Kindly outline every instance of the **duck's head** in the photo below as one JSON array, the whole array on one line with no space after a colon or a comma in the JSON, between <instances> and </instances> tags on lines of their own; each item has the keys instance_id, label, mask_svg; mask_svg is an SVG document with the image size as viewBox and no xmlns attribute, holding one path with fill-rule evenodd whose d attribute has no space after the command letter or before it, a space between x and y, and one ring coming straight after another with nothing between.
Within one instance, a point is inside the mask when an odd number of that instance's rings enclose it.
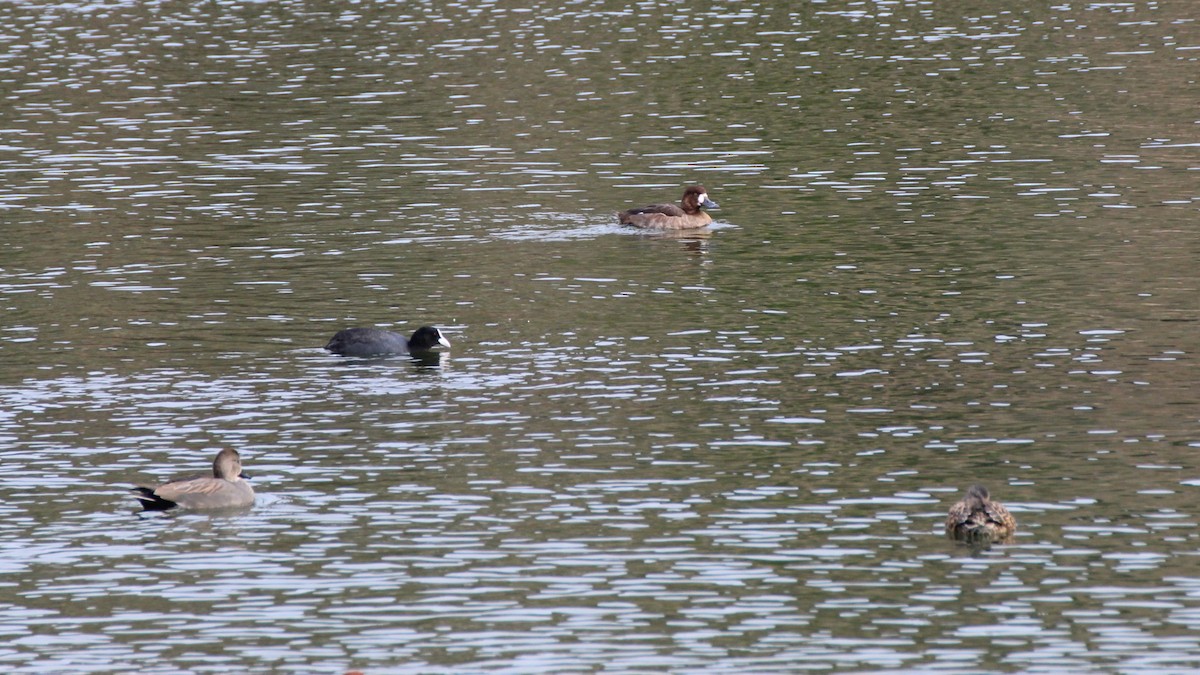
<instances>
[{"instance_id":1,"label":"duck's head","mask_svg":"<svg viewBox=\"0 0 1200 675\"><path fill-rule=\"evenodd\" d=\"M687 211L697 211L701 208L713 209L720 208L718 204L710 199L705 188L699 185L694 185L687 188L683 196L682 201Z\"/></svg>"},{"instance_id":2,"label":"duck's head","mask_svg":"<svg viewBox=\"0 0 1200 675\"><path fill-rule=\"evenodd\" d=\"M981 508L990 501L990 494L987 488L982 485L977 483L970 486L966 492L963 499L974 508Z\"/></svg>"},{"instance_id":3,"label":"duck's head","mask_svg":"<svg viewBox=\"0 0 1200 675\"><path fill-rule=\"evenodd\" d=\"M213 464L213 474L215 478L222 478L228 480L232 480L242 476L242 467L239 452L231 448L224 448L217 455Z\"/></svg>"}]
</instances>

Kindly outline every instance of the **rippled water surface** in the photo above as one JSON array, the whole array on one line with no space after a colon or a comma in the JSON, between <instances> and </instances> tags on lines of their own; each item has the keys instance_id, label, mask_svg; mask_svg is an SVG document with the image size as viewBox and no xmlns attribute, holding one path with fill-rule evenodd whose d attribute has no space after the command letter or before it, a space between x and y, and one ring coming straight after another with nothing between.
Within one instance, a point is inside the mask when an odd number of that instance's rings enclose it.
<instances>
[{"instance_id":1,"label":"rippled water surface","mask_svg":"<svg viewBox=\"0 0 1200 675\"><path fill-rule=\"evenodd\" d=\"M0 366L0 666L6 672L429 672L1178 671L1200 668L1200 383L1198 25L1192 3L926 3L584 2L529 3L7 3L0 10ZM126 488L205 468L222 445L240 449L259 499L245 512L140 517ZM455 346L439 359L342 360L320 348L338 328L368 324L406 331L438 324ZM984 482L1020 521L1016 543L973 552L941 537L944 512L970 482ZM621 230L612 214L625 206L672 200L697 181L722 205L713 228L673 237Z\"/></svg>"}]
</instances>

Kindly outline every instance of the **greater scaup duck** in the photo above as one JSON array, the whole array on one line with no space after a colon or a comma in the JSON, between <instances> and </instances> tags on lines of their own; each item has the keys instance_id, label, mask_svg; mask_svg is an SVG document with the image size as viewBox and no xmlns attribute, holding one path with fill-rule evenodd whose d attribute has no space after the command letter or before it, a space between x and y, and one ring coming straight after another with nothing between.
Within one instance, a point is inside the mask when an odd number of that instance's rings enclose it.
<instances>
[{"instance_id":1,"label":"greater scaup duck","mask_svg":"<svg viewBox=\"0 0 1200 675\"><path fill-rule=\"evenodd\" d=\"M983 485L975 484L970 487L962 499L951 507L945 525L946 535L952 539L974 544L1007 543L1011 541L1016 528L1016 520L1002 504L991 500L988 490Z\"/></svg>"},{"instance_id":2,"label":"greater scaup duck","mask_svg":"<svg viewBox=\"0 0 1200 675\"><path fill-rule=\"evenodd\" d=\"M437 327L422 326L413 333L411 338L406 338L401 334L380 329L359 327L342 330L335 334L324 348L342 356L364 357L390 355L415 354L431 351L439 346L448 349L452 346Z\"/></svg>"},{"instance_id":3,"label":"greater scaup duck","mask_svg":"<svg viewBox=\"0 0 1200 675\"><path fill-rule=\"evenodd\" d=\"M201 476L174 480L154 488L139 486L133 489L145 511L164 511L177 506L192 509L214 509L243 507L251 505L255 498L253 488L243 479L240 455L236 450L225 448L218 453L213 463L212 476Z\"/></svg>"},{"instance_id":4,"label":"greater scaup duck","mask_svg":"<svg viewBox=\"0 0 1200 675\"><path fill-rule=\"evenodd\" d=\"M704 186L694 185L686 188L679 206L672 204L658 204L627 210L618 214L620 223L647 229L676 230L701 228L712 222L711 216L702 209L707 208L719 208L718 204L709 199Z\"/></svg>"}]
</instances>

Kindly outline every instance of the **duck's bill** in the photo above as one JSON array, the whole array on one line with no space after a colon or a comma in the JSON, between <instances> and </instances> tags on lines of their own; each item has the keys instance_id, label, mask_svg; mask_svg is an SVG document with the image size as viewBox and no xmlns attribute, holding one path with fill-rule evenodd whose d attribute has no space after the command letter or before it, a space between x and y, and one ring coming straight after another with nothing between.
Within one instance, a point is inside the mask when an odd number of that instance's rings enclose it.
<instances>
[{"instance_id":1,"label":"duck's bill","mask_svg":"<svg viewBox=\"0 0 1200 675\"><path fill-rule=\"evenodd\" d=\"M706 198L702 203L702 207L709 209L715 209L719 208L719 204L715 202L710 199Z\"/></svg>"},{"instance_id":2,"label":"duck's bill","mask_svg":"<svg viewBox=\"0 0 1200 675\"><path fill-rule=\"evenodd\" d=\"M439 336L438 345L446 349L451 349L451 343L443 336Z\"/></svg>"}]
</instances>

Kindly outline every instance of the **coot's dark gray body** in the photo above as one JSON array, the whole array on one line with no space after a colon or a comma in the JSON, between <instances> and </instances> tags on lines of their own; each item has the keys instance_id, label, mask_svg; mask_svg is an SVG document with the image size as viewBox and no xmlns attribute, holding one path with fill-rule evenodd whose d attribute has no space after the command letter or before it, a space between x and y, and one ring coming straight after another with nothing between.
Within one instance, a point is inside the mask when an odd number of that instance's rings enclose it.
<instances>
[{"instance_id":1,"label":"coot's dark gray body","mask_svg":"<svg viewBox=\"0 0 1200 675\"><path fill-rule=\"evenodd\" d=\"M359 327L342 330L335 334L324 348L342 356L366 357L390 355L419 354L440 347L450 349L450 343L436 327L422 326L415 331L411 338L406 338L401 334L380 329Z\"/></svg>"}]
</instances>

